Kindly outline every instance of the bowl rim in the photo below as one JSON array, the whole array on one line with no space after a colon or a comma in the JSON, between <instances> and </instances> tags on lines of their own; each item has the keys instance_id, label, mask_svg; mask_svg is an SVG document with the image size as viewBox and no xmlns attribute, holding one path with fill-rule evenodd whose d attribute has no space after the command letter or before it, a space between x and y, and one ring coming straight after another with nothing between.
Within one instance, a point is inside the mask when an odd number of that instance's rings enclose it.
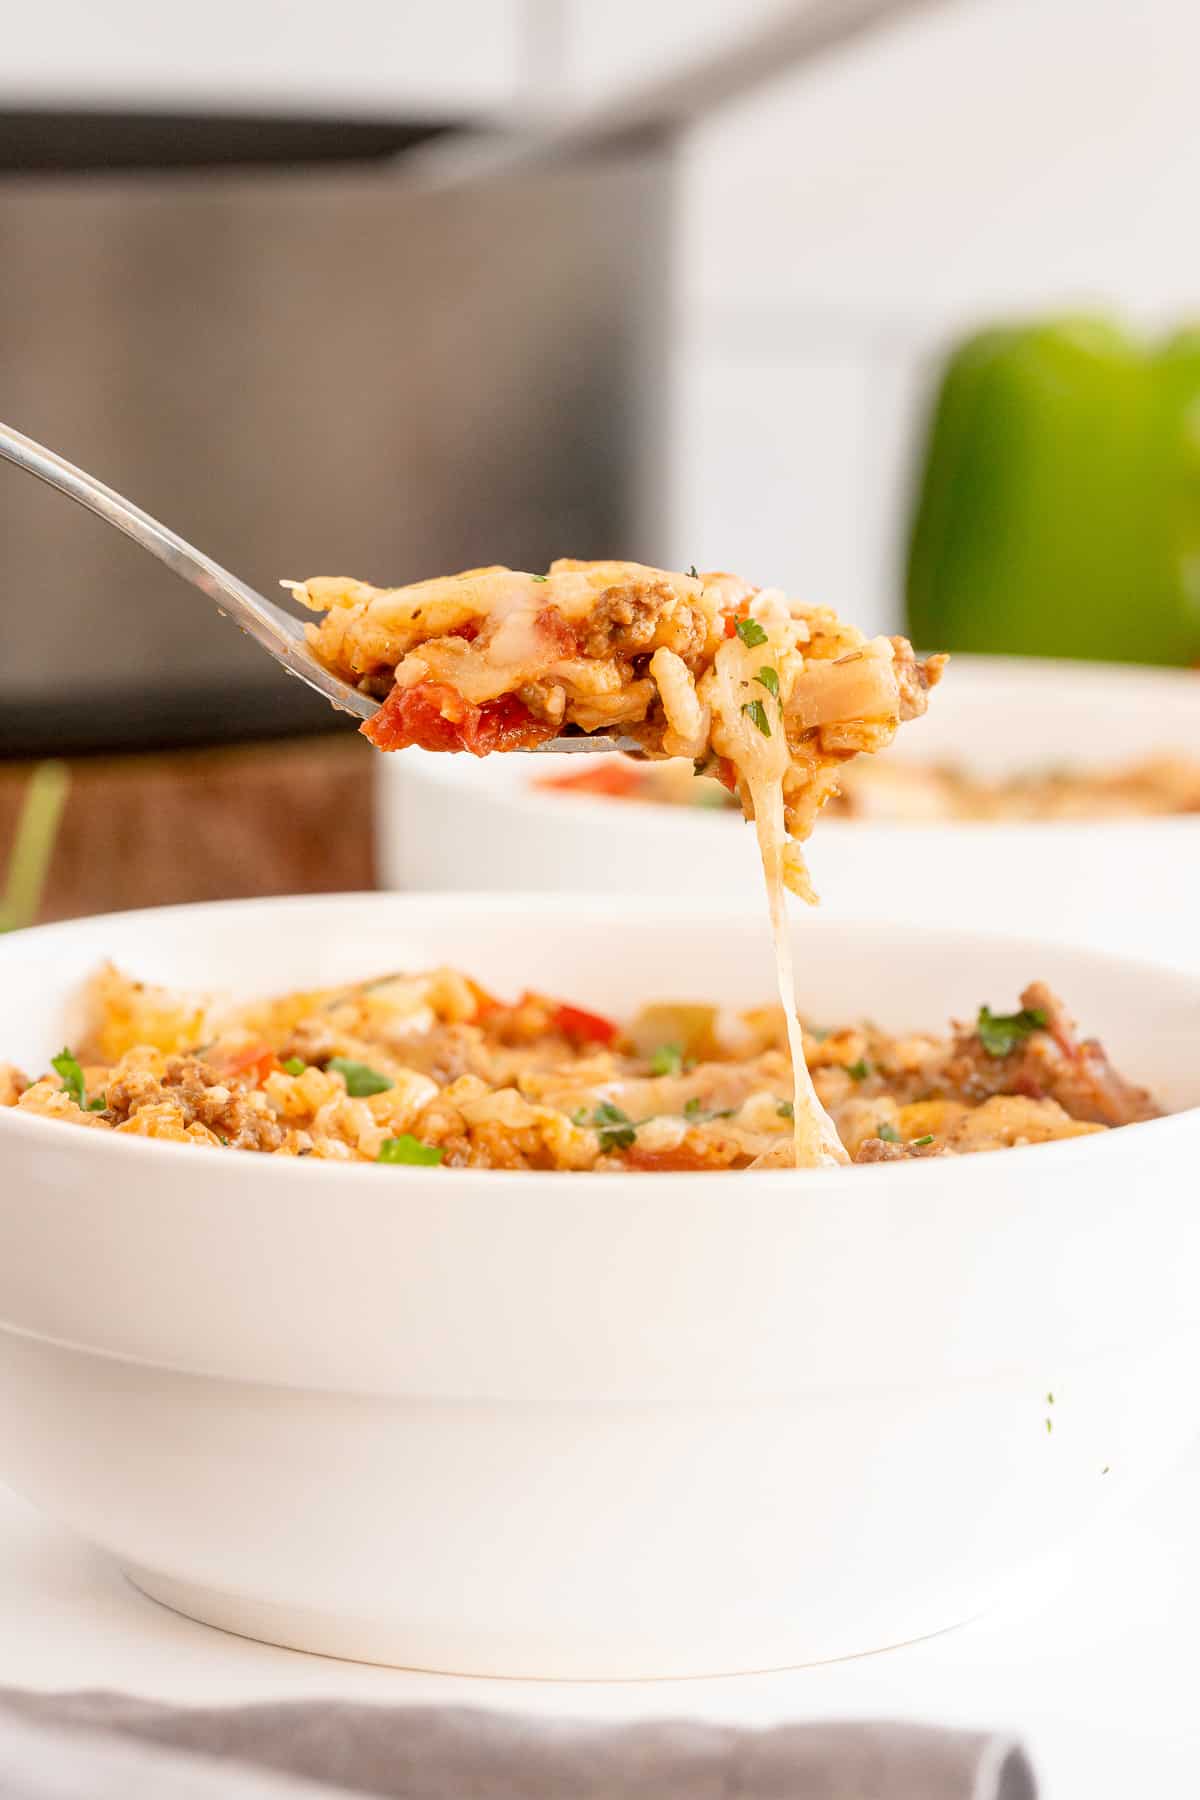
<instances>
[{"instance_id":1,"label":"bowl rim","mask_svg":"<svg viewBox=\"0 0 1200 1800\"><path fill-rule=\"evenodd\" d=\"M253 1181L331 1182L351 1171L356 1182L370 1169L376 1181L449 1184L446 1193L461 1196L517 1189L576 1194L617 1182L650 1180L646 1193L677 1193L684 1186L718 1197L744 1185L748 1170L686 1171L553 1171L413 1168L328 1159L287 1157L243 1152L236 1166ZM527 915L533 910L559 911L564 897L554 892L424 891L404 893L366 890L194 902L89 915L27 928L0 937L0 970L35 940L46 943L107 924L126 929L139 920L283 909L299 912L349 904L367 910L398 910ZM1200 973L1151 959L987 928L923 926L879 919L860 921L828 915L813 922L834 932L899 936L937 946L1002 945L1018 954L1028 950L1031 962L1066 951L1131 978L1168 979L1200 1000ZM991 1153L981 1157L912 1159L868 1165L754 1171L754 1193L816 1197L818 1190L861 1191L864 1170L906 1171L902 1179L923 1179L931 1186L964 1179L963 1164L990 1163ZM613 913L633 910L668 923L678 918L678 904L670 895L571 895L572 912L611 926ZM107 1159L165 1157L178 1168L180 1151L195 1147L114 1132L88 1132L92 1153ZM6 1137L36 1145L48 1134L65 1149L63 1121L0 1106L0 1159ZM1112 1132L1012 1147L1001 1154L1065 1159L1094 1158ZM692 903L688 917L702 923L766 923L757 904L725 900ZM1163 1136L1200 1123L1200 1103L1116 1129L1123 1140L1130 1132Z\"/></svg>"}]
</instances>

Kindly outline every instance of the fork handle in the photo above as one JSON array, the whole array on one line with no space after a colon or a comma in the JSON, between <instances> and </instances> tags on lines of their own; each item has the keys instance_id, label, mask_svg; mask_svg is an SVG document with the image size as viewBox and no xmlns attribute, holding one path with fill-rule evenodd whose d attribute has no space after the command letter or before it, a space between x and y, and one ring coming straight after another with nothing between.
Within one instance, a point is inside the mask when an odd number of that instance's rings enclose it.
<instances>
[{"instance_id":1,"label":"fork handle","mask_svg":"<svg viewBox=\"0 0 1200 1800\"><path fill-rule=\"evenodd\" d=\"M319 666L308 652L301 624L138 506L53 451L10 426L0 423L0 456L70 498L124 534L213 601L291 673L315 687L339 708L369 718L377 705Z\"/></svg>"},{"instance_id":2,"label":"fork handle","mask_svg":"<svg viewBox=\"0 0 1200 1800\"><path fill-rule=\"evenodd\" d=\"M218 603L236 593L241 602L253 609L269 608L269 603L219 565L139 507L53 451L12 427L0 422L0 456L58 490L117 529ZM267 612L262 623L271 634L269 641L272 648L278 640L276 621Z\"/></svg>"}]
</instances>

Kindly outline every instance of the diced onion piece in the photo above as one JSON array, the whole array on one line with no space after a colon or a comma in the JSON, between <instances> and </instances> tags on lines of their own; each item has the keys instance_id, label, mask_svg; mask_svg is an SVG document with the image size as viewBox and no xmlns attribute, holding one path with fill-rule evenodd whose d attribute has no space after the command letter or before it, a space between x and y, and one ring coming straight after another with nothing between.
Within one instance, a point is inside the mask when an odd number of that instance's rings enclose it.
<instances>
[{"instance_id":1,"label":"diced onion piece","mask_svg":"<svg viewBox=\"0 0 1200 1800\"><path fill-rule=\"evenodd\" d=\"M899 687L892 661L891 647L887 640L877 640L846 661L807 660L793 681L787 707L789 721L803 729L850 720L898 719L900 708ZM886 657L877 646L881 643L888 645Z\"/></svg>"}]
</instances>

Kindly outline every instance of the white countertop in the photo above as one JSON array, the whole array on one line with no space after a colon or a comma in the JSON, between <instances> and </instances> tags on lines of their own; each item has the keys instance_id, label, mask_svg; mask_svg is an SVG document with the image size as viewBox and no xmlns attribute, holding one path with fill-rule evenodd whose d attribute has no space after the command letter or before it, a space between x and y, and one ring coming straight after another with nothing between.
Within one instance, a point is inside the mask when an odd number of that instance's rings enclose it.
<instances>
[{"instance_id":1,"label":"white countertop","mask_svg":"<svg viewBox=\"0 0 1200 1800\"><path fill-rule=\"evenodd\" d=\"M1197 1706L1193 1625L1200 1601L1200 1448L1198 1443L1185 1465L1122 1521L1114 1522L1037 1592L1015 1596L1005 1612L914 1646L852 1661L771 1675L696 1682L590 1685L507 1682L438 1677L336 1662L236 1639L172 1614L136 1593L107 1560L0 1488L0 1684L42 1689L109 1688L195 1704L326 1695L380 1702L441 1702L593 1717L688 1715L751 1723L843 1717L887 1717L1013 1729L1024 1739L1038 1770L1044 1800L1190 1800L1200 1789L1200 1710Z\"/></svg>"}]
</instances>

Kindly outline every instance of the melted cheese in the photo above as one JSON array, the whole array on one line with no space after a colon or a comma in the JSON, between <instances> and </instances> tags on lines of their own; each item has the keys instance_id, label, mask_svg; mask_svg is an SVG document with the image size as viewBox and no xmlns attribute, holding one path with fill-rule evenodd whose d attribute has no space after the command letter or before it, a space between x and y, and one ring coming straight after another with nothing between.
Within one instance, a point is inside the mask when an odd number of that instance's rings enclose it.
<instances>
[{"instance_id":1,"label":"melted cheese","mask_svg":"<svg viewBox=\"0 0 1200 1800\"><path fill-rule=\"evenodd\" d=\"M769 907L778 989L786 1024L793 1077L793 1154L796 1167L829 1166L850 1161L834 1126L817 1095L805 1057L802 1030L797 1016L794 969L785 898L788 842L784 822L783 779L790 762L780 703L755 677L764 666L776 667L782 657L768 644L751 650L735 637L721 646L714 661L714 710L724 728L728 752L751 797ZM759 701L771 734L764 734L750 710Z\"/></svg>"}]
</instances>

